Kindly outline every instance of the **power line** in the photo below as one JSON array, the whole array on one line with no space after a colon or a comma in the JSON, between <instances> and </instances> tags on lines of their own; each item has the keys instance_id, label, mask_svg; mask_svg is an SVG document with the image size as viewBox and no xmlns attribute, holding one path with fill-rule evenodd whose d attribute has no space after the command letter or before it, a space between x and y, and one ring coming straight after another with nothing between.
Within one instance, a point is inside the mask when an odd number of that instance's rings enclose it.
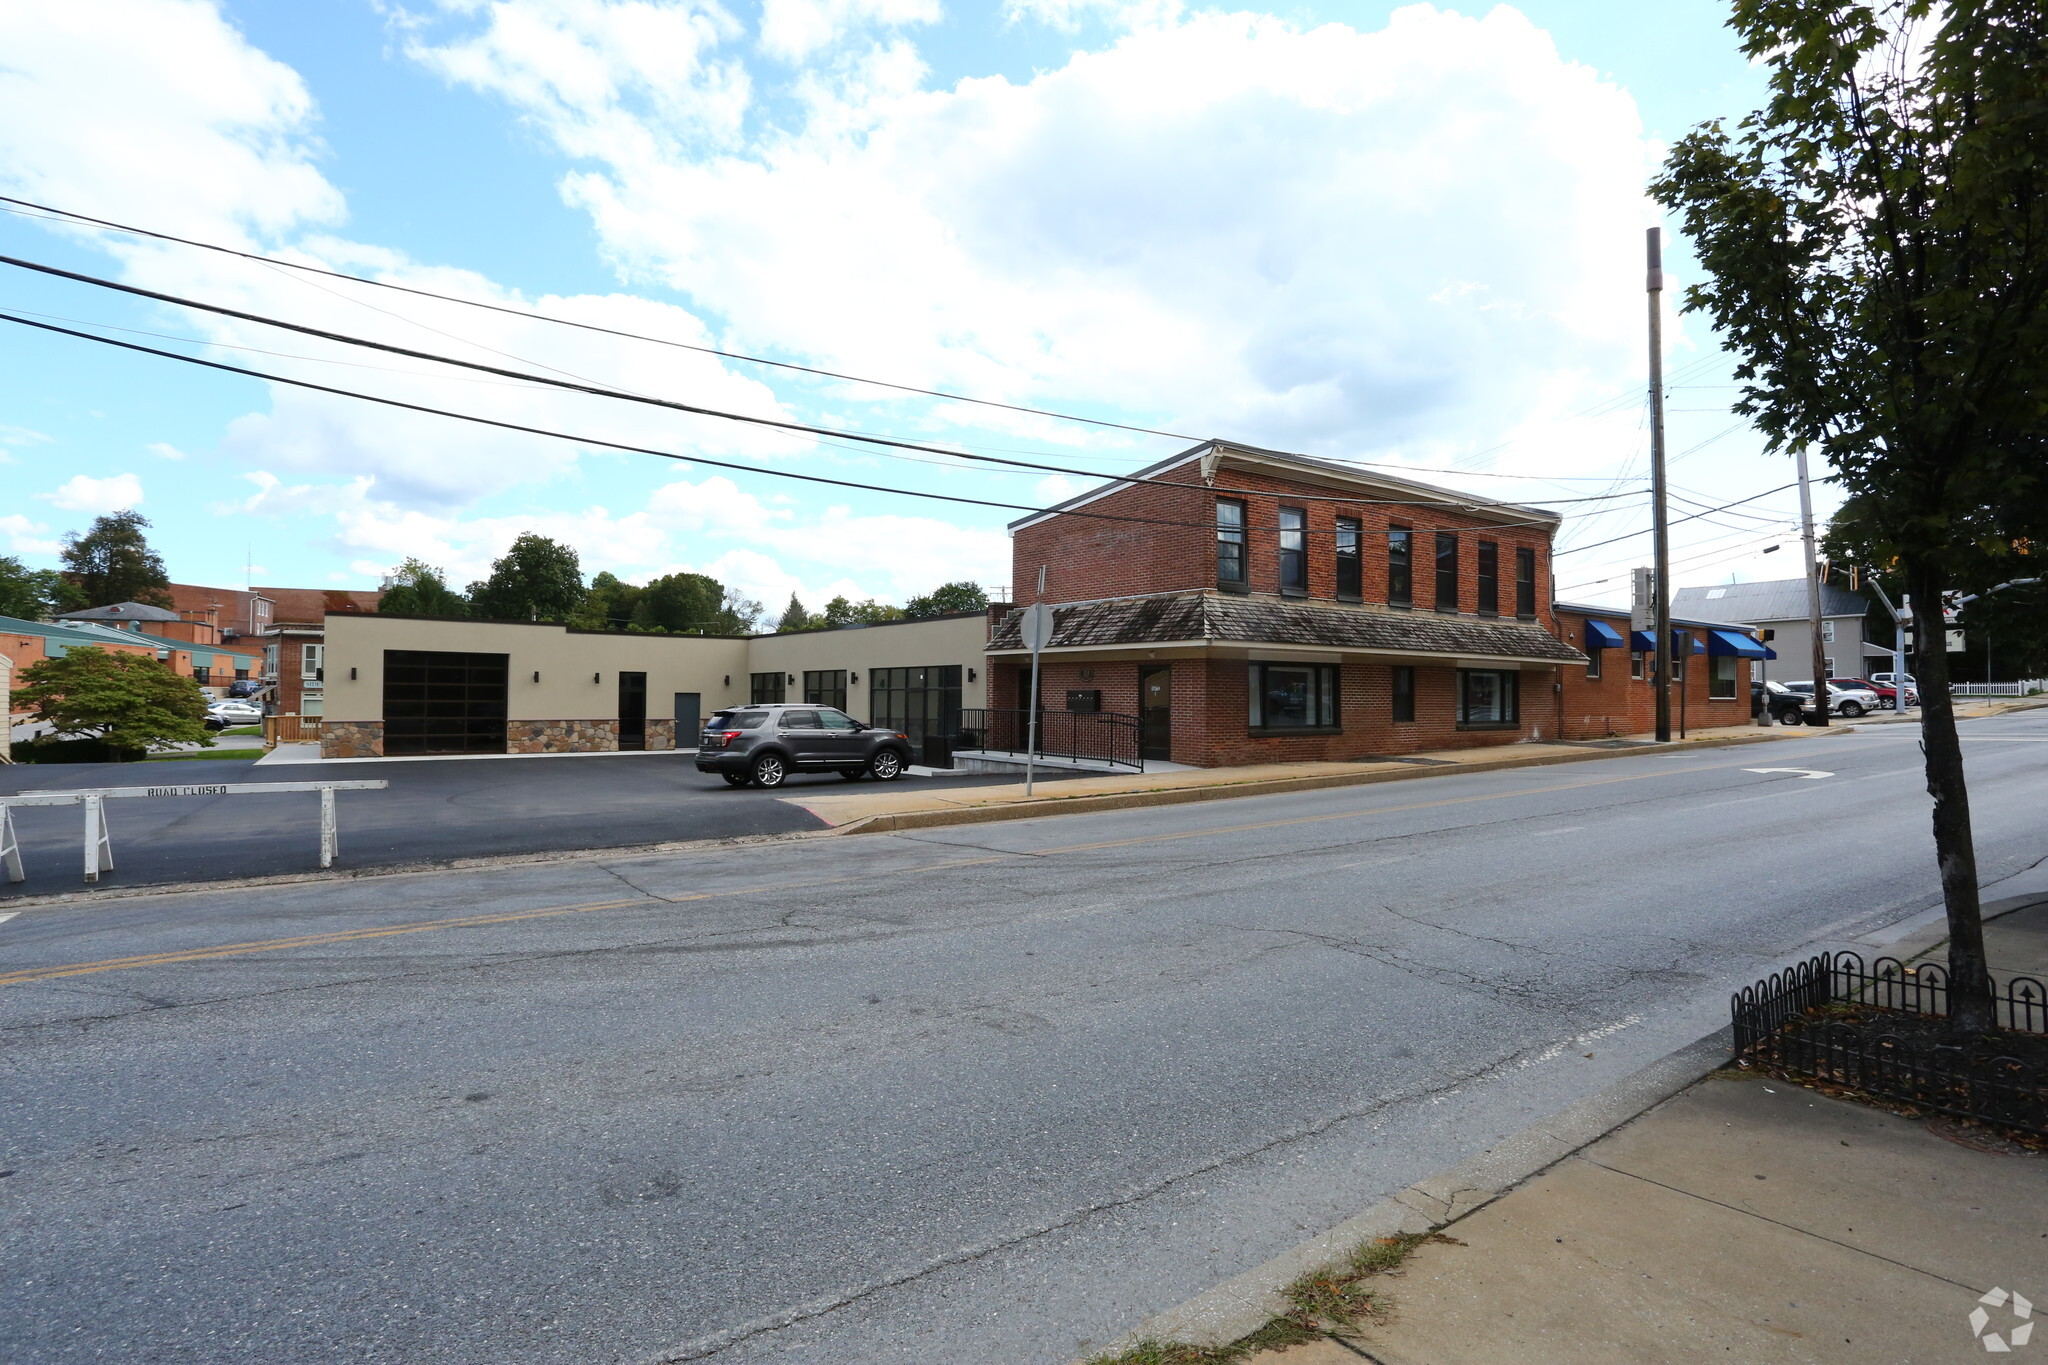
<instances>
[{"instance_id":1,"label":"power line","mask_svg":"<svg viewBox=\"0 0 2048 1365\"><path fill-rule=\"evenodd\" d=\"M525 434L741 472L878 493L1014 511L1041 512L1045 508L913 489L905 489L754 466L590 437L444 409L273 374L106 337L0 311L0 320L109 346L264 381ZM1190 521L1068 509L1062 515L1120 522L1215 530L1214 521ZM1551 526L1551 518L1532 521L1495 523L1502 528ZM1170 485L1187 491L1200 491L1203 485ZM1386 530L1359 528L1365 534L1386 535ZM1277 525L1252 527L1247 530L1281 530ZM1316 529L1307 534L1336 534Z\"/></svg>"},{"instance_id":2,"label":"power line","mask_svg":"<svg viewBox=\"0 0 2048 1365\"><path fill-rule=\"evenodd\" d=\"M950 401L990 407L1025 414L1184 441L1202 439L1180 433L881 380L631 332L384 281L107 220L14 197L0 195L0 204L18 205L52 217L52 221L74 221L117 232L165 241L270 265L508 315L621 338L640 341L803 374L868 385Z\"/></svg>"},{"instance_id":3,"label":"power line","mask_svg":"<svg viewBox=\"0 0 2048 1365\"><path fill-rule=\"evenodd\" d=\"M1130 485L1153 484L1177 488L1187 487L1180 482L1137 475L1103 475L1098 472L946 449L921 443L705 407L575 381L547 377L334 332L247 311L147 289L46 264L0 254L0 263L129 295L280 329L336 343L452 366L557 389L817 437L854 440L884 448L942 455L957 459ZM1454 507L1460 510L1522 509L1490 499L1461 503L1451 499L1372 499L1340 497L1317 494L1316 501L1362 506ZM1639 494L1612 494L1588 497L1548 500L1558 502L1602 502ZM1252 494L1261 490L1218 487L1218 492Z\"/></svg>"},{"instance_id":4,"label":"power line","mask_svg":"<svg viewBox=\"0 0 2048 1365\"><path fill-rule=\"evenodd\" d=\"M1797 486L1794 482L1708 510L1673 519L1669 524L1674 525L1706 516L1710 512L1721 511L1769 496ZM1553 552L1553 560L1563 555L1598 548L1649 533L1649 527L1602 541Z\"/></svg>"}]
</instances>

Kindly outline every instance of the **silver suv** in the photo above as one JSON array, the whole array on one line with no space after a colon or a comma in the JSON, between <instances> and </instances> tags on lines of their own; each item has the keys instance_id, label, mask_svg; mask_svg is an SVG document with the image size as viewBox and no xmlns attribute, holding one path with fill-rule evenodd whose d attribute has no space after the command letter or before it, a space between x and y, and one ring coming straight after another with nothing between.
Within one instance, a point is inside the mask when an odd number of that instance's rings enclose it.
<instances>
[{"instance_id":1,"label":"silver suv","mask_svg":"<svg viewBox=\"0 0 2048 1365\"><path fill-rule=\"evenodd\" d=\"M910 745L906 736L897 731L863 725L836 708L815 705L767 704L724 709L706 720L695 761L699 772L717 772L730 785L775 788L792 772L835 771L849 781L869 776L886 782L900 777L909 763Z\"/></svg>"}]
</instances>

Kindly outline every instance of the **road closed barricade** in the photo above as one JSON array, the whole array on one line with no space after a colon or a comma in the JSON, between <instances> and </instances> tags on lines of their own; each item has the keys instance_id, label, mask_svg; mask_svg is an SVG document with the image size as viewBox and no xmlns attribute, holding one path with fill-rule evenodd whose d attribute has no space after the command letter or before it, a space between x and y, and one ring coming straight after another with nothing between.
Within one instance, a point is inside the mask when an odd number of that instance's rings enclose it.
<instances>
[{"instance_id":1,"label":"road closed barricade","mask_svg":"<svg viewBox=\"0 0 2048 1365\"><path fill-rule=\"evenodd\" d=\"M25 872L11 811L17 807L79 805L83 807L83 881L93 883L114 867L105 803L109 800L319 793L320 867L330 868L339 849L335 792L388 788L387 780L347 781L216 784L174 784L32 792L0 797L0 864L4 864L10 882L24 882Z\"/></svg>"}]
</instances>

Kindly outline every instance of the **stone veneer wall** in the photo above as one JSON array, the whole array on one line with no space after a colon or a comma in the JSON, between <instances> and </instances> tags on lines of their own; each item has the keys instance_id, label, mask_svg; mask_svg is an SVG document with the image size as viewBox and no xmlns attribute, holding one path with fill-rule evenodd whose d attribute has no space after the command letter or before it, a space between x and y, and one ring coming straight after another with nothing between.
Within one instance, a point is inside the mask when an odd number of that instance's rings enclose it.
<instances>
[{"instance_id":1,"label":"stone veneer wall","mask_svg":"<svg viewBox=\"0 0 2048 1365\"><path fill-rule=\"evenodd\" d=\"M650 751L663 751L675 749L675 721L671 719L650 719L645 722L645 748Z\"/></svg>"},{"instance_id":2,"label":"stone veneer wall","mask_svg":"<svg viewBox=\"0 0 2048 1365\"><path fill-rule=\"evenodd\" d=\"M384 756L384 722L369 722L327 721L322 725L322 758L364 758Z\"/></svg>"},{"instance_id":3,"label":"stone veneer wall","mask_svg":"<svg viewBox=\"0 0 2048 1365\"><path fill-rule=\"evenodd\" d=\"M610 751L618 749L618 720L522 720L508 722L507 753L560 753Z\"/></svg>"}]
</instances>

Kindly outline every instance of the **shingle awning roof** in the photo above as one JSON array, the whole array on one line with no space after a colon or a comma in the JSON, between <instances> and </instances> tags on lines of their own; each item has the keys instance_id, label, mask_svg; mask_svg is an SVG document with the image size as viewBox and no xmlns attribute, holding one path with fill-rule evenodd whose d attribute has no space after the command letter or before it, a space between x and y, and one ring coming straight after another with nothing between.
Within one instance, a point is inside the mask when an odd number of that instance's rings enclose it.
<instances>
[{"instance_id":1,"label":"shingle awning roof","mask_svg":"<svg viewBox=\"0 0 2048 1365\"><path fill-rule=\"evenodd\" d=\"M1055 627L1050 649L1199 642L1281 646L1583 664L1586 656L1533 623L1331 605L1203 592L1105 600L1054 607ZM991 652L1021 651L1020 612L1013 611L997 626L988 647Z\"/></svg>"}]
</instances>

